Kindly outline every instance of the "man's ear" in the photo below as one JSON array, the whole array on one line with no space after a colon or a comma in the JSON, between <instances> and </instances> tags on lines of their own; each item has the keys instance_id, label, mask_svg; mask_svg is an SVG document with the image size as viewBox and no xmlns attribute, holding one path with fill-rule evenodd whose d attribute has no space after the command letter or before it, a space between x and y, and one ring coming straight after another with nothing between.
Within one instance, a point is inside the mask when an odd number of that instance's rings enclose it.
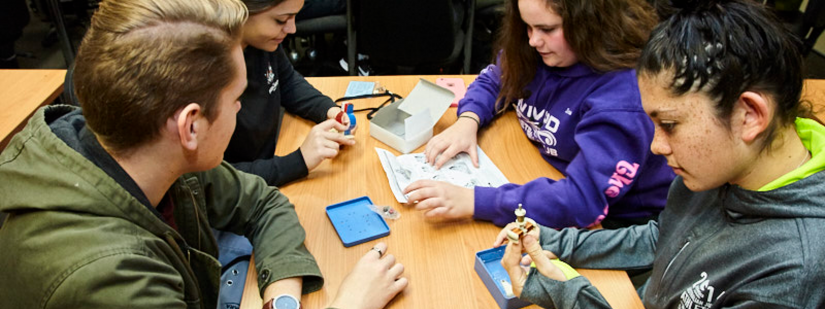
<instances>
[{"instance_id":1,"label":"man's ear","mask_svg":"<svg viewBox=\"0 0 825 309\"><path fill-rule=\"evenodd\" d=\"M740 126L740 130L736 130L744 142L751 143L755 141L769 126L775 112L770 102L767 97L760 93L750 91L746 91L741 94L735 103L733 119L734 123L731 125Z\"/></svg>"},{"instance_id":2,"label":"man's ear","mask_svg":"<svg viewBox=\"0 0 825 309\"><path fill-rule=\"evenodd\" d=\"M181 109L176 116L175 122L180 144L185 149L189 151L195 151L198 147L198 134L202 134L201 121L197 121L204 117L203 116L201 106L196 103L190 103Z\"/></svg>"}]
</instances>

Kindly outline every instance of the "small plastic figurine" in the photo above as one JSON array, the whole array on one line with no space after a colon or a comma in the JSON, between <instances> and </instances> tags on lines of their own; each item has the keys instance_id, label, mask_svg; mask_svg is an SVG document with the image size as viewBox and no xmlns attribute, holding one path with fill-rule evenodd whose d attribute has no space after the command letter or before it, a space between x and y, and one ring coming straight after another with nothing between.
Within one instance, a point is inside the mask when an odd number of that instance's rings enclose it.
<instances>
[{"instance_id":1,"label":"small plastic figurine","mask_svg":"<svg viewBox=\"0 0 825 309\"><path fill-rule=\"evenodd\" d=\"M518 245L520 238L529 233L533 229L537 226L536 222L531 219L526 217L526 210L523 208L521 203L519 203L518 208L514 212L517 218L516 219L517 226L507 231L507 236L510 242Z\"/></svg>"},{"instance_id":2,"label":"small plastic figurine","mask_svg":"<svg viewBox=\"0 0 825 309\"><path fill-rule=\"evenodd\" d=\"M335 118L339 123L349 126L343 133L346 137L350 138L354 138L354 135L353 135L357 125L356 120L354 113L354 107L352 103L348 102L344 102L342 105L342 111L337 114Z\"/></svg>"}]
</instances>

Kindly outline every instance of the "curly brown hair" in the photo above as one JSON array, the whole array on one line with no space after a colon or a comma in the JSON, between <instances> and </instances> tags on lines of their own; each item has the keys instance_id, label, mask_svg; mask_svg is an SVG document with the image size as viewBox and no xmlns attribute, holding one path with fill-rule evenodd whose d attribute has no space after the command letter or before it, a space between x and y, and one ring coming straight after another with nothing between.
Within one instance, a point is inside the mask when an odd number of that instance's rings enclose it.
<instances>
[{"instance_id":1,"label":"curly brown hair","mask_svg":"<svg viewBox=\"0 0 825 309\"><path fill-rule=\"evenodd\" d=\"M579 61L599 72L607 72L623 69L634 68L651 31L657 22L657 16L654 9L644 0L546 0L547 8L561 16L563 23L562 27L566 41L577 56ZM536 74L536 63L540 61L536 50L530 46L527 34L527 25L523 22L518 6L519 0L506 0L506 11L502 26L498 35L497 46L500 51L500 65L502 72L502 85L499 97L499 111L507 107L506 103L525 96L523 91Z\"/></svg>"}]
</instances>

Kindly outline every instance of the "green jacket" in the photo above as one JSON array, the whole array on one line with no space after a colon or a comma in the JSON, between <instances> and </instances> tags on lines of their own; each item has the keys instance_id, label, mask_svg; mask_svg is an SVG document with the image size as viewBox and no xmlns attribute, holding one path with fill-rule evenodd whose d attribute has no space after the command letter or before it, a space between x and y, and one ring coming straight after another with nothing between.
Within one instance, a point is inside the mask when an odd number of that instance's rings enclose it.
<instances>
[{"instance_id":1,"label":"green jacket","mask_svg":"<svg viewBox=\"0 0 825 309\"><path fill-rule=\"evenodd\" d=\"M174 203L174 215L179 232L172 229L95 165L70 147L52 132L48 123L75 109L67 106L53 106L39 109L24 130L15 136L0 157L0 211L10 214L0 230L0 266L4 279L0 281L0 308L216 308L221 266L216 258L217 248L210 227L245 235L253 243L260 292L271 282L288 277L303 276L303 293L321 289L323 280L316 262L304 245L305 234L292 205L285 196L258 177L239 172L226 163L212 170L185 175L176 181L169 193Z\"/></svg>"}]
</instances>

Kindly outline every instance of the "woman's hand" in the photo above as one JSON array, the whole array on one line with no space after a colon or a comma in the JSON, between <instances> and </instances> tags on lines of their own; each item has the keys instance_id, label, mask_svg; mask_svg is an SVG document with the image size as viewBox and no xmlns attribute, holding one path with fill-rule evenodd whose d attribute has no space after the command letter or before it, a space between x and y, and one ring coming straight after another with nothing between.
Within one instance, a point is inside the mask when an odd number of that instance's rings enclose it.
<instances>
[{"instance_id":1,"label":"woman's hand","mask_svg":"<svg viewBox=\"0 0 825 309\"><path fill-rule=\"evenodd\" d=\"M328 119L333 119L337 116L339 112L343 112L342 111L341 107L337 106L334 106L329 109L328 109L326 117ZM345 103L349 103L349 101L345 101L347 102L342 102L342 104Z\"/></svg>"},{"instance_id":2,"label":"woman's hand","mask_svg":"<svg viewBox=\"0 0 825 309\"><path fill-rule=\"evenodd\" d=\"M332 119L327 120L314 126L309 133L300 147L303 158L308 170L315 169L323 160L334 158L338 154L340 145L355 145L355 139L346 138L343 134L331 132L331 128L342 132L348 128L346 126Z\"/></svg>"},{"instance_id":3,"label":"woman's hand","mask_svg":"<svg viewBox=\"0 0 825 309\"><path fill-rule=\"evenodd\" d=\"M530 261L534 263L540 274L551 279L559 281L568 281L563 271L551 262L551 258L555 258L554 253L542 249L538 241L533 234L529 234L522 237L521 241L517 243L509 242L506 247L504 256L501 261L503 268L507 271L511 281L514 295L521 296L525 284L529 273ZM526 260L522 258L522 253L526 251L530 259Z\"/></svg>"},{"instance_id":4,"label":"woman's hand","mask_svg":"<svg viewBox=\"0 0 825 309\"><path fill-rule=\"evenodd\" d=\"M408 285L408 279L401 277L404 270L403 264L396 263L395 256L386 253L387 245L380 242L363 256L356 264L352 271L346 276L340 286L336 297L329 307L340 308L377 309L383 307Z\"/></svg>"},{"instance_id":5,"label":"woman's hand","mask_svg":"<svg viewBox=\"0 0 825 309\"><path fill-rule=\"evenodd\" d=\"M504 244L505 240L509 240L507 236L507 231L511 231L511 230L519 225L515 222L512 222L503 228L497 236L495 241L492 247L498 247ZM537 241L540 239L540 226L535 226L527 235L533 235Z\"/></svg>"},{"instance_id":6,"label":"woman's hand","mask_svg":"<svg viewBox=\"0 0 825 309\"><path fill-rule=\"evenodd\" d=\"M418 180L406 187L403 192L408 197L408 205L414 206L416 210L420 210L425 211L425 217L430 219L445 220L453 220L473 217L474 209L474 193L473 189L457 186L443 181L423 180Z\"/></svg>"},{"instance_id":7,"label":"woman's hand","mask_svg":"<svg viewBox=\"0 0 825 309\"><path fill-rule=\"evenodd\" d=\"M427 144L424 152L427 162L431 164L437 169L460 152L465 152L469 154L475 167L478 167L477 140L477 135L479 127L477 121L463 117L459 117L457 121L451 126L432 138ZM461 115L478 119L477 115L471 112L466 112Z\"/></svg>"}]
</instances>

